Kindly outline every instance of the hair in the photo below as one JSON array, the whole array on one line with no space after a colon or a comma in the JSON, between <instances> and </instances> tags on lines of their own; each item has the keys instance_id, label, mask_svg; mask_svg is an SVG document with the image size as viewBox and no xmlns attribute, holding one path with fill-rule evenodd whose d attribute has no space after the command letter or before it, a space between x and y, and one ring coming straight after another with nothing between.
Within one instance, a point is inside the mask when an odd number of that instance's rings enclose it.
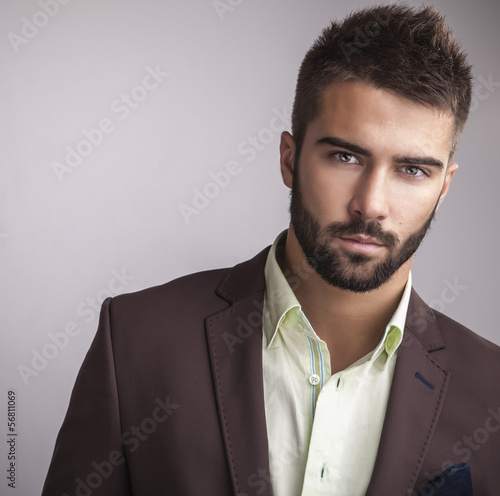
<instances>
[{"instance_id":1,"label":"hair","mask_svg":"<svg viewBox=\"0 0 500 496\"><path fill-rule=\"evenodd\" d=\"M454 116L455 124L450 157L454 154L459 138L468 116L471 100L471 68L464 53L445 22L444 17L429 5L418 9L402 5L373 7L353 12L341 22L334 21L325 29L306 54L302 62L298 77L292 114L292 132L297 146L296 159L299 155L308 124L319 114L322 92L330 83L353 80L362 81L378 89L383 89L414 102L450 113Z\"/></svg>"}]
</instances>

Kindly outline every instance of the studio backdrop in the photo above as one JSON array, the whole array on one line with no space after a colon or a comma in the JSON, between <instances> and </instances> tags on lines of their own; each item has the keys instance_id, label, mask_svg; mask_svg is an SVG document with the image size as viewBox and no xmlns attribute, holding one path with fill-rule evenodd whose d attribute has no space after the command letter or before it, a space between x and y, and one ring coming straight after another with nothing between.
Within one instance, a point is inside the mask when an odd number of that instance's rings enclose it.
<instances>
[{"instance_id":1,"label":"studio backdrop","mask_svg":"<svg viewBox=\"0 0 500 496\"><path fill-rule=\"evenodd\" d=\"M100 306L104 298L160 284L190 272L234 265L264 249L288 223L288 191L280 179L278 146L281 132L290 129L290 116L298 67L306 51L329 20L375 3L367 0L15 0L0 0L0 127L0 307L1 315L0 378L1 466L0 495L39 495L77 373L96 331ZM500 333L496 315L500 281L498 224L500 171L498 160L500 101L500 4L492 0L434 0L434 5L444 14L474 65L474 86L471 114L455 158L460 166L431 231L417 255L413 269L414 285L426 302L500 345ZM370 43L370 32L359 35L363 43Z\"/></svg>"}]
</instances>

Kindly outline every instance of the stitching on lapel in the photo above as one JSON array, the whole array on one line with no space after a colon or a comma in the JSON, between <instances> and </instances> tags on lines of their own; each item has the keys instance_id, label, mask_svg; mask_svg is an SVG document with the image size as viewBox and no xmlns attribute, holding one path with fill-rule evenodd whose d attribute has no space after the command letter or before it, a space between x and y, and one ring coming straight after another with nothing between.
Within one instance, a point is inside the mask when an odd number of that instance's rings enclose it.
<instances>
[{"instance_id":1,"label":"stitching on lapel","mask_svg":"<svg viewBox=\"0 0 500 496\"><path fill-rule=\"evenodd\" d=\"M226 411L222 397L221 392L220 372L219 371L218 358L214 336L215 332L212 323L216 320L222 318L222 315L239 305L237 304L214 316L207 318L210 331L210 339L211 341L214 360L214 364L217 376L216 378L217 384L217 397L219 401L224 427L224 440L227 447L230 468L232 472L236 491L236 495L240 493L237 474L234 462L233 452L229 436L229 431L226 418Z\"/></svg>"},{"instance_id":2,"label":"stitching on lapel","mask_svg":"<svg viewBox=\"0 0 500 496\"><path fill-rule=\"evenodd\" d=\"M443 373L444 377L441 386L438 399L432 420L428 431L426 437L424 444L420 452L416 467L411 480L410 487L406 492L410 495L410 490L413 490L417 478L420 471L423 460L424 454L426 453L428 444L435 426L436 421L442 402L443 394L447 386L449 378L449 373L445 370L436 362L431 358L427 352L424 347L422 347L431 363Z\"/></svg>"}]
</instances>

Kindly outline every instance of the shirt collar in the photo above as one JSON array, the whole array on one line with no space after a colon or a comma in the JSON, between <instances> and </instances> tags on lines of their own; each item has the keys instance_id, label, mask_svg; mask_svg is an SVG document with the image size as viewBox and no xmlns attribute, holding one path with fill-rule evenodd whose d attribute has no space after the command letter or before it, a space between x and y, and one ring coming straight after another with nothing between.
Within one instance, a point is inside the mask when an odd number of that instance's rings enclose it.
<instances>
[{"instance_id":1,"label":"shirt collar","mask_svg":"<svg viewBox=\"0 0 500 496\"><path fill-rule=\"evenodd\" d=\"M283 273L276 259L276 251L283 249L286 240L287 230L283 230L275 240L270 250L266 261L265 270L266 288L263 317L264 325L264 330L267 340L267 347L271 346L279 327L291 309L295 308L302 309L297 299Z\"/></svg>"},{"instance_id":2,"label":"shirt collar","mask_svg":"<svg viewBox=\"0 0 500 496\"><path fill-rule=\"evenodd\" d=\"M404 330L411 291L412 281L412 276L410 271L404 291L398 306L385 330L384 335L378 345L373 354L372 360L376 359L381 353L385 350L389 358L394 354L399 347L403 339Z\"/></svg>"},{"instance_id":3,"label":"shirt collar","mask_svg":"<svg viewBox=\"0 0 500 496\"><path fill-rule=\"evenodd\" d=\"M277 251L284 249L287 233L286 229L278 235L270 249L266 262L265 268L266 290L263 316L264 330L268 348L272 345L279 328L289 313L296 319L299 314L307 323L305 315L301 311L301 306L281 269L276 258ZM384 335L373 353L371 360L375 360L385 350L389 358L393 355L402 342L412 283L412 277L410 272L403 294L398 306L385 330ZM293 309L297 309L293 312L289 312Z\"/></svg>"}]
</instances>

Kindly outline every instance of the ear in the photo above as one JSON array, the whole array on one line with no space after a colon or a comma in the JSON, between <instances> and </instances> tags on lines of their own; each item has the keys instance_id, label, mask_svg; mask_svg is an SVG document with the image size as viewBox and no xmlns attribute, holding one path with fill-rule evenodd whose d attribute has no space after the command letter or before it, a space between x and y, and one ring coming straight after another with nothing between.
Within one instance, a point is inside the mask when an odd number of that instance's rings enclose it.
<instances>
[{"instance_id":1,"label":"ear","mask_svg":"<svg viewBox=\"0 0 500 496\"><path fill-rule=\"evenodd\" d=\"M448 192L451 180L453 176L458 168L458 164L456 163L452 163L448 165L442 189L438 203L438 208L440 204L441 204Z\"/></svg>"},{"instance_id":2,"label":"ear","mask_svg":"<svg viewBox=\"0 0 500 496\"><path fill-rule=\"evenodd\" d=\"M293 172L295 159L296 145L295 140L289 132L285 131L281 134L280 149L280 165L282 178L284 183L288 188L292 188L293 178Z\"/></svg>"}]
</instances>

